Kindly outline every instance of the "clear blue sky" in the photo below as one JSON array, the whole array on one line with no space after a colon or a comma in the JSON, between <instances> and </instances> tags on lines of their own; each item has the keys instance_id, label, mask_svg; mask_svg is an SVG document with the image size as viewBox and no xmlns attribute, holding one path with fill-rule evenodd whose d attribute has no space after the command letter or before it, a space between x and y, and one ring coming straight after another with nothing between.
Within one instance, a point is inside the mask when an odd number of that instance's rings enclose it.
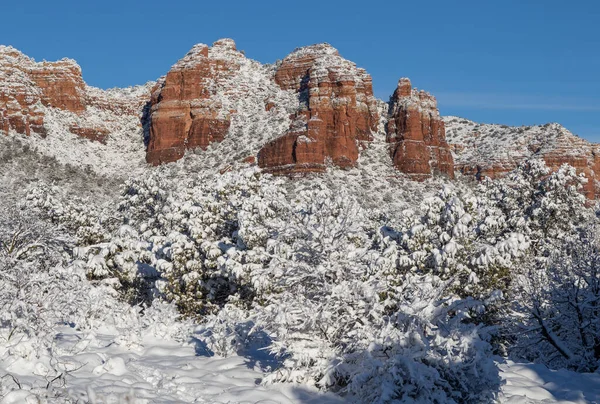
<instances>
[{"instance_id":1,"label":"clear blue sky","mask_svg":"<svg viewBox=\"0 0 600 404\"><path fill-rule=\"evenodd\" d=\"M80 63L86 83L104 88L140 84L163 75L195 42L211 43L221 37L232 37L247 56L265 63L282 58L296 47L321 42L330 42L345 57L365 68L373 76L375 96L385 99L392 93L399 77L410 77L414 85L436 94L442 114L462 116L477 121L514 125L559 122L586 139L600 142L600 1L509 0L497 1L292 1L257 0L253 1L131 1L127 0L29 1L4 1L0 9L0 44L12 45L38 60L71 57Z\"/></svg>"}]
</instances>

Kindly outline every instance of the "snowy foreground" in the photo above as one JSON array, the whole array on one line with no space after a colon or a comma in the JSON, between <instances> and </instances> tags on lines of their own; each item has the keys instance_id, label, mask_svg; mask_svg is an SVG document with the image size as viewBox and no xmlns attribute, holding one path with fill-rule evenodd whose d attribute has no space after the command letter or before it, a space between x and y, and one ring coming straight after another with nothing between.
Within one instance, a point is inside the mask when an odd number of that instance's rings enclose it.
<instances>
[{"instance_id":1,"label":"snowy foreground","mask_svg":"<svg viewBox=\"0 0 600 404\"><path fill-rule=\"evenodd\" d=\"M190 179L187 171L159 172L128 180L106 205L96 206L54 185L38 182L9 204L0 198L0 403L290 403L354 402L359 403L511 403L600 402L600 206L589 207L580 191L585 179L567 165L552 173L543 161L529 161L506 177L493 182L444 184L437 192L414 192L393 209L376 210L377 199L369 202L319 178L291 184L250 169ZM400 208L415 199L423 199L417 210ZM505 352L513 362L505 363L492 352ZM400 184L394 192L400 196L407 191ZM9 172L3 182L12 185Z\"/></svg>"},{"instance_id":2,"label":"snowy foreground","mask_svg":"<svg viewBox=\"0 0 600 404\"><path fill-rule=\"evenodd\" d=\"M139 346L124 347L122 339L114 330L107 329L94 333L82 334L65 325L56 336L54 350L69 352L59 358L60 366L67 371L61 376L49 370L49 363L39 353L26 359L14 356L0 362L0 374L7 375L0 380L4 387L15 389L0 400L1 404L34 402L60 402L67 401L91 403L260 403L338 403L344 401L332 394L324 394L306 387L289 384L271 385L267 387L259 385L262 378L260 361L237 356L226 358L210 357L202 346L194 343L182 343L147 335ZM47 384L54 386L52 394ZM30 347L24 346L20 350L25 350Z\"/></svg>"},{"instance_id":3,"label":"snowy foreground","mask_svg":"<svg viewBox=\"0 0 600 404\"><path fill-rule=\"evenodd\" d=\"M592 374L578 373L562 369L557 371L551 370L542 365L507 362L500 365L501 377L505 382L501 389L500 402L515 404L528 403L600 403L600 374L596 373Z\"/></svg>"},{"instance_id":4,"label":"snowy foreground","mask_svg":"<svg viewBox=\"0 0 600 404\"><path fill-rule=\"evenodd\" d=\"M49 402L62 402L61 399L89 403L262 403L312 403L325 404L346 402L333 394L319 392L306 386L287 384L261 385L263 362L267 357L258 353L253 357L234 356L226 358L210 356L200 342L181 343L147 334L139 346L116 343L120 339L113 330L107 329L94 333L81 334L66 325L57 335L54 349L70 353L60 357L66 376L50 375L43 358L9 359L0 362L0 373L13 375L15 379L5 376L1 382L6 386L18 382L23 388L14 390L0 400L0 404L19 403L38 403L49 383L57 387L65 386L68 396L48 397ZM541 365L506 362L499 365L503 385L499 397L501 403L600 403L600 374L581 374L565 370L553 371Z\"/></svg>"}]
</instances>

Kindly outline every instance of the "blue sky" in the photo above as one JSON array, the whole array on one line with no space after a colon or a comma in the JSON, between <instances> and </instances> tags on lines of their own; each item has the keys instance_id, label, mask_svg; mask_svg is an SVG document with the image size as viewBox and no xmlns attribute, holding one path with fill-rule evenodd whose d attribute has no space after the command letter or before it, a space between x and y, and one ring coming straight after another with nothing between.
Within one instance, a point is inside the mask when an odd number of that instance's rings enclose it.
<instances>
[{"instance_id":1,"label":"blue sky","mask_svg":"<svg viewBox=\"0 0 600 404\"><path fill-rule=\"evenodd\" d=\"M558 122L587 139L600 142L600 1L513 0L493 1L302 1L143 1L50 1L4 1L1 8L0 44L12 45L38 60L54 60L64 57L75 58L82 67L84 78L89 84L104 88L140 84L161 76L197 42L210 43L222 37L232 37L247 56L262 62L272 62L282 58L296 47L321 42L330 42L345 57L365 68L372 75L375 95L386 100L394 89L399 77L410 77L414 85L437 95L441 114L462 116L477 121L516 125Z\"/></svg>"}]
</instances>

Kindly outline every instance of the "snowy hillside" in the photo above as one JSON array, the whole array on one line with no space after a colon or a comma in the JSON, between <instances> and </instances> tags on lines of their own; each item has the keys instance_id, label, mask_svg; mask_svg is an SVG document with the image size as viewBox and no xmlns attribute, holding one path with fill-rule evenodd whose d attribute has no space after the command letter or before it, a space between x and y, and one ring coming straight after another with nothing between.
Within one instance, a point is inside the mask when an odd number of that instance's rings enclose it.
<instances>
[{"instance_id":1,"label":"snowy hillside","mask_svg":"<svg viewBox=\"0 0 600 404\"><path fill-rule=\"evenodd\" d=\"M553 123L542 125L514 127L496 124L481 124L462 118L450 116L445 116L444 120L446 127L446 139L453 147L453 154L457 168L479 166L492 170L509 171L513 169L521 162L529 158L540 157L559 151L561 155L579 157L593 154L597 146L575 135L559 124Z\"/></svg>"},{"instance_id":2,"label":"snowy hillside","mask_svg":"<svg viewBox=\"0 0 600 404\"><path fill-rule=\"evenodd\" d=\"M59 162L84 168L86 166L102 175L124 177L136 173L141 173L145 162L145 156L143 138L143 132L138 115L120 116L108 111L90 105L82 116L68 111L63 111L53 108L47 108L45 112L48 132L45 138L41 139L35 135L25 138L19 137L20 141L25 141L34 149L44 155L56 158ZM106 138L105 143L91 141L80 137L69 130L72 126L101 128L106 130L109 134Z\"/></svg>"},{"instance_id":3,"label":"snowy hillside","mask_svg":"<svg viewBox=\"0 0 600 404\"><path fill-rule=\"evenodd\" d=\"M99 173L123 177L140 171L144 157L143 133L140 121L143 106L154 83L123 89L103 90L85 85L81 77L81 69L74 60L64 59L57 62L38 62L11 47L0 46L0 89L6 104L0 103L0 111L4 117L0 116L0 129L23 142L43 155L57 159L61 163L91 169ZM22 130L29 130L29 136L22 136Z\"/></svg>"}]
</instances>

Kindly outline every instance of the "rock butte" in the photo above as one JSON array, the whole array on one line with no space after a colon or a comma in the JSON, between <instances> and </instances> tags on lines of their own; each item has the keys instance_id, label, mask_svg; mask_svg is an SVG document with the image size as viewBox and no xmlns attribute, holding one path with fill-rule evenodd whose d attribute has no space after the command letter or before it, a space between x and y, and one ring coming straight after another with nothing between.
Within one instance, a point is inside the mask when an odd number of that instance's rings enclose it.
<instances>
[{"instance_id":1,"label":"rock butte","mask_svg":"<svg viewBox=\"0 0 600 404\"><path fill-rule=\"evenodd\" d=\"M215 97L219 89L218 81L232 76L239 67L235 62L235 58L222 57L230 53L238 53L234 42L229 39L223 39L213 43L213 48L221 51L217 56L209 53L209 46L202 44L195 45L184 58L177 62L167 74L164 80L153 93L150 105L150 139L147 150L146 161L154 165L176 161L182 157L186 149L207 148L210 143L222 141L227 134L230 124L229 111L225 111L222 105Z\"/></svg>"},{"instance_id":2,"label":"rock butte","mask_svg":"<svg viewBox=\"0 0 600 404\"><path fill-rule=\"evenodd\" d=\"M335 49L326 43L297 49L284 59L276 71L274 79L283 90L290 90L298 93L300 108L294 115L292 125L286 134L266 144L258 153L258 163L265 171L277 174L286 174L325 170L327 160L339 167L349 167L355 165L359 154L359 142L371 140L379 119L377 111L376 100L373 96L371 78L364 69L357 68L355 64L343 59Z\"/></svg>"},{"instance_id":3,"label":"rock butte","mask_svg":"<svg viewBox=\"0 0 600 404\"><path fill-rule=\"evenodd\" d=\"M281 91L297 98L297 106L290 116L291 123L277 138L272 138L243 160L250 164L258 164L266 173L290 175L324 171L329 164L345 169L357 165L361 150L369 146L382 118L387 122L385 135L394 168L416 180L423 180L438 174L454 177L454 169L468 175L496 177L512 169L525 158L541 157L554 169L567 162L590 179L584 191L589 198L600 197L596 174L600 168L600 146L594 145L569 133L558 136L553 144L541 146L527 136L515 146L526 151L520 155L504 157L501 150L493 149L490 156L473 151L488 135L472 132L473 142L446 140L444 120L440 117L435 98L427 93L413 89L408 79L401 78L391 100L388 113L380 118L377 99L373 96L371 76L366 71L340 56L339 52L328 44L318 44L297 49L273 67L265 66L261 74L271 74L265 79ZM47 114L52 108L68 115L66 130L87 140L106 143L112 132L100 119L91 119L101 110L113 117L130 116L144 124L147 140L146 161L154 165L177 161L189 149L198 148L207 149L212 142L221 142L229 134L232 119L238 111L224 107L224 101L247 94L233 91L223 84L249 72L240 72L240 62L246 60L232 39L220 39L211 46L197 44L151 89L145 87L127 94L90 87L83 81L80 68L75 61L66 58L56 62L36 62L12 47L0 46L0 132L47 136ZM286 111L275 99L265 99L265 110Z\"/></svg>"},{"instance_id":4,"label":"rock butte","mask_svg":"<svg viewBox=\"0 0 600 404\"><path fill-rule=\"evenodd\" d=\"M418 180L426 179L437 173L442 173L454 179L454 167L452 154L445 138L445 125L438 112L436 98L423 91L412 89L410 79L403 78L398 81L398 86L393 95L390 107L390 115L387 126L387 140L391 145L393 162L396 168Z\"/></svg>"}]
</instances>

